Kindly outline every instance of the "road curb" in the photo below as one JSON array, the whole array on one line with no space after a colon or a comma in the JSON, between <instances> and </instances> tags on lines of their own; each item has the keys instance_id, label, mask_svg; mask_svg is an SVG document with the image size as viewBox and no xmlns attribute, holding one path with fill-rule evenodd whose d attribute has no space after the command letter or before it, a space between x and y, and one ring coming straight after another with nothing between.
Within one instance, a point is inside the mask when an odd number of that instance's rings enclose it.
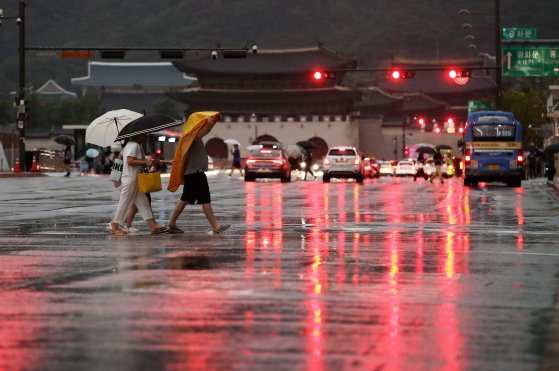
<instances>
[{"instance_id":1,"label":"road curb","mask_svg":"<svg viewBox=\"0 0 559 371\"><path fill-rule=\"evenodd\" d=\"M26 172L24 173L0 173L0 178L20 178L35 177L39 177L46 176L45 174L38 172Z\"/></svg>"}]
</instances>

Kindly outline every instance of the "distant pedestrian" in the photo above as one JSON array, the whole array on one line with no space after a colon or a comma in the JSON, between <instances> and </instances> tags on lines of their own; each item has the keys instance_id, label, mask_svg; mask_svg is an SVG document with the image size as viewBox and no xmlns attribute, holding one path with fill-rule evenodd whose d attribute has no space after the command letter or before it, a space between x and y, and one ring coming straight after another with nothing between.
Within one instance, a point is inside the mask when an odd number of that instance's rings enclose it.
<instances>
[{"instance_id":1,"label":"distant pedestrian","mask_svg":"<svg viewBox=\"0 0 559 371\"><path fill-rule=\"evenodd\" d=\"M234 170L238 169L242 177L243 173L241 163L241 156L238 144L234 144L234 148L231 152L233 156L233 161L229 176L231 176Z\"/></svg>"},{"instance_id":2,"label":"distant pedestrian","mask_svg":"<svg viewBox=\"0 0 559 371\"><path fill-rule=\"evenodd\" d=\"M555 159L554 154L548 154L546 160L546 174L548 181L553 182L556 172L555 163Z\"/></svg>"},{"instance_id":3,"label":"distant pedestrian","mask_svg":"<svg viewBox=\"0 0 559 371\"><path fill-rule=\"evenodd\" d=\"M207 118L208 123L199 130L188 151L184 168L183 179L184 184L181 199L177 202L170 219L168 225L170 233L184 233L181 229L176 226L177 219L188 204L201 204L203 211L211 226L214 234L218 234L227 230L231 226L228 224L219 224L213 212L210 193L207 178L205 173L208 169L208 156L202 138L211 131L218 119ZM174 165L179 167L179 164Z\"/></svg>"},{"instance_id":4,"label":"distant pedestrian","mask_svg":"<svg viewBox=\"0 0 559 371\"><path fill-rule=\"evenodd\" d=\"M418 167L415 175L414 176L414 181L416 181L419 176L423 177L426 182L429 178L425 172L424 168L425 164L425 159L423 153L419 153L417 160L417 167Z\"/></svg>"},{"instance_id":5,"label":"distant pedestrian","mask_svg":"<svg viewBox=\"0 0 559 371\"><path fill-rule=\"evenodd\" d=\"M66 172L65 178L66 177L70 177L71 169L71 165L70 167L73 158L73 154L72 152L71 145L67 145L64 150L64 157L63 161Z\"/></svg>"},{"instance_id":6,"label":"distant pedestrian","mask_svg":"<svg viewBox=\"0 0 559 371\"><path fill-rule=\"evenodd\" d=\"M313 160L311 151L309 149L307 154L305 158L305 165L303 169L301 170L304 171L303 181L304 179L306 182L307 174L308 173L314 177L314 179L315 181L317 177L314 174L312 170Z\"/></svg>"},{"instance_id":7,"label":"distant pedestrian","mask_svg":"<svg viewBox=\"0 0 559 371\"><path fill-rule=\"evenodd\" d=\"M443 157L438 148L433 156L433 159L435 167L435 174L428 180L432 183L435 178L439 177L442 184L443 182L444 184L444 180L442 176L441 170L443 162Z\"/></svg>"}]
</instances>

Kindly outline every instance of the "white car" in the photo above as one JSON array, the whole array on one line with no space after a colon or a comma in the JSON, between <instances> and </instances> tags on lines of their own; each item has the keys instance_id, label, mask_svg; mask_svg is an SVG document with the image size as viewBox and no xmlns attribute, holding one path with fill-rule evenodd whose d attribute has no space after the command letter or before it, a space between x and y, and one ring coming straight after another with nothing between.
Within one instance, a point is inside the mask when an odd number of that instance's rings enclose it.
<instances>
[{"instance_id":1,"label":"white car","mask_svg":"<svg viewBox=\"0 0 559 371\"><path fill-rule=\"evenodd\" d=\"M385 175L392 176L394 175L394 168L391 162L389 161L379 161L379 164L380 168L379 172L381 176L387 176Z\"/></svg>"},{"instance_id":2,"label":"white car","mask_svg":"<svg viewBox=\"0 0 559 371\"><path fill-rule=\"evenodd\" d=\"M336 146L330 148L326 156L323 161L323 182L329 182L331 178L354 178L357 182L362 183L364 179L364 173L363 162L359 153L355 147Z\"/></svg>"},{"instance_id":3,"label":"white car","mask_svg":"<svg viewBox=\"0 0 559 371\"><path fill-rule=\"evenodd\" d=\"M396 176L414 176L417 170L415 165L413 161L404 160L400 160L402 161L399 161L396 168L395 173Z\"/></svg>"}]
</instances>

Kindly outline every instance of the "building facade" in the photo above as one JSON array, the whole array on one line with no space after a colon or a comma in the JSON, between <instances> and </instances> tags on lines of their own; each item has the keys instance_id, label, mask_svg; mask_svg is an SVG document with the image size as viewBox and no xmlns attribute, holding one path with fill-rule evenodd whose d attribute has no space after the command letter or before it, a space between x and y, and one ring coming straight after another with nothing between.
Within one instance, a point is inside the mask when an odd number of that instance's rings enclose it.
<instances>
[{"instance_id":1,"label":"building facade","mask_svg":"<svg viewBox=\"0 0 559 371\"><path fill-rule=\"evenodd\" d=\"M207 139L207 148L210 156L219 157L227 154L227 147L223 141L232 138L239 140L244 147L262 140L276 140L288 145L303 140L311 140L319 147L314 154L316 158L322 157L330 145L358 145L358 132L357 123L351 115L354 102L360 98L360 91L341 86L345 71L336 72L332 78L319 81L312 80L311 71L345 70L357 68L357 60L320 46L296 49L277 49L261 50L244 58L235 59L213 58L211 53L192 60L182 60L174 62L175 66L184 73L197 76L199 86L171 92L170 97L187 105L190 112L201 111L220 111L224 117L223 121L218 123Z\"/></svg>"}]
</instances>

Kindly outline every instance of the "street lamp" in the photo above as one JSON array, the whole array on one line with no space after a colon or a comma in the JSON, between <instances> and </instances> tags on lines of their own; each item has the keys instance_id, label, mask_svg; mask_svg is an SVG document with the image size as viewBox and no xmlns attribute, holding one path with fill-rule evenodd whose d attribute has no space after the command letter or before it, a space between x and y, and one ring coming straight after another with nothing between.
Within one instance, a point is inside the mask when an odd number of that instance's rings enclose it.
<instances>
[{"instance_id":1,"label":"street lamp","mask_svg":"<svg viewBox=\"0 0 559 371\"><path fill-rule=\"evenodd\" d=\"M24 1L19 1L19 13L17 17L4 17L3 10L0 8L0 25L1 23L1 19L15 19L19 27L19 82L18 97L16 103L18 109L17 124L19 132L19 154L22 171L26 171L25 130L26 115L27 107L25 97L25 83L26 79L25 74L25 10L26 5Z\"/></svg>"}]
</instances>

